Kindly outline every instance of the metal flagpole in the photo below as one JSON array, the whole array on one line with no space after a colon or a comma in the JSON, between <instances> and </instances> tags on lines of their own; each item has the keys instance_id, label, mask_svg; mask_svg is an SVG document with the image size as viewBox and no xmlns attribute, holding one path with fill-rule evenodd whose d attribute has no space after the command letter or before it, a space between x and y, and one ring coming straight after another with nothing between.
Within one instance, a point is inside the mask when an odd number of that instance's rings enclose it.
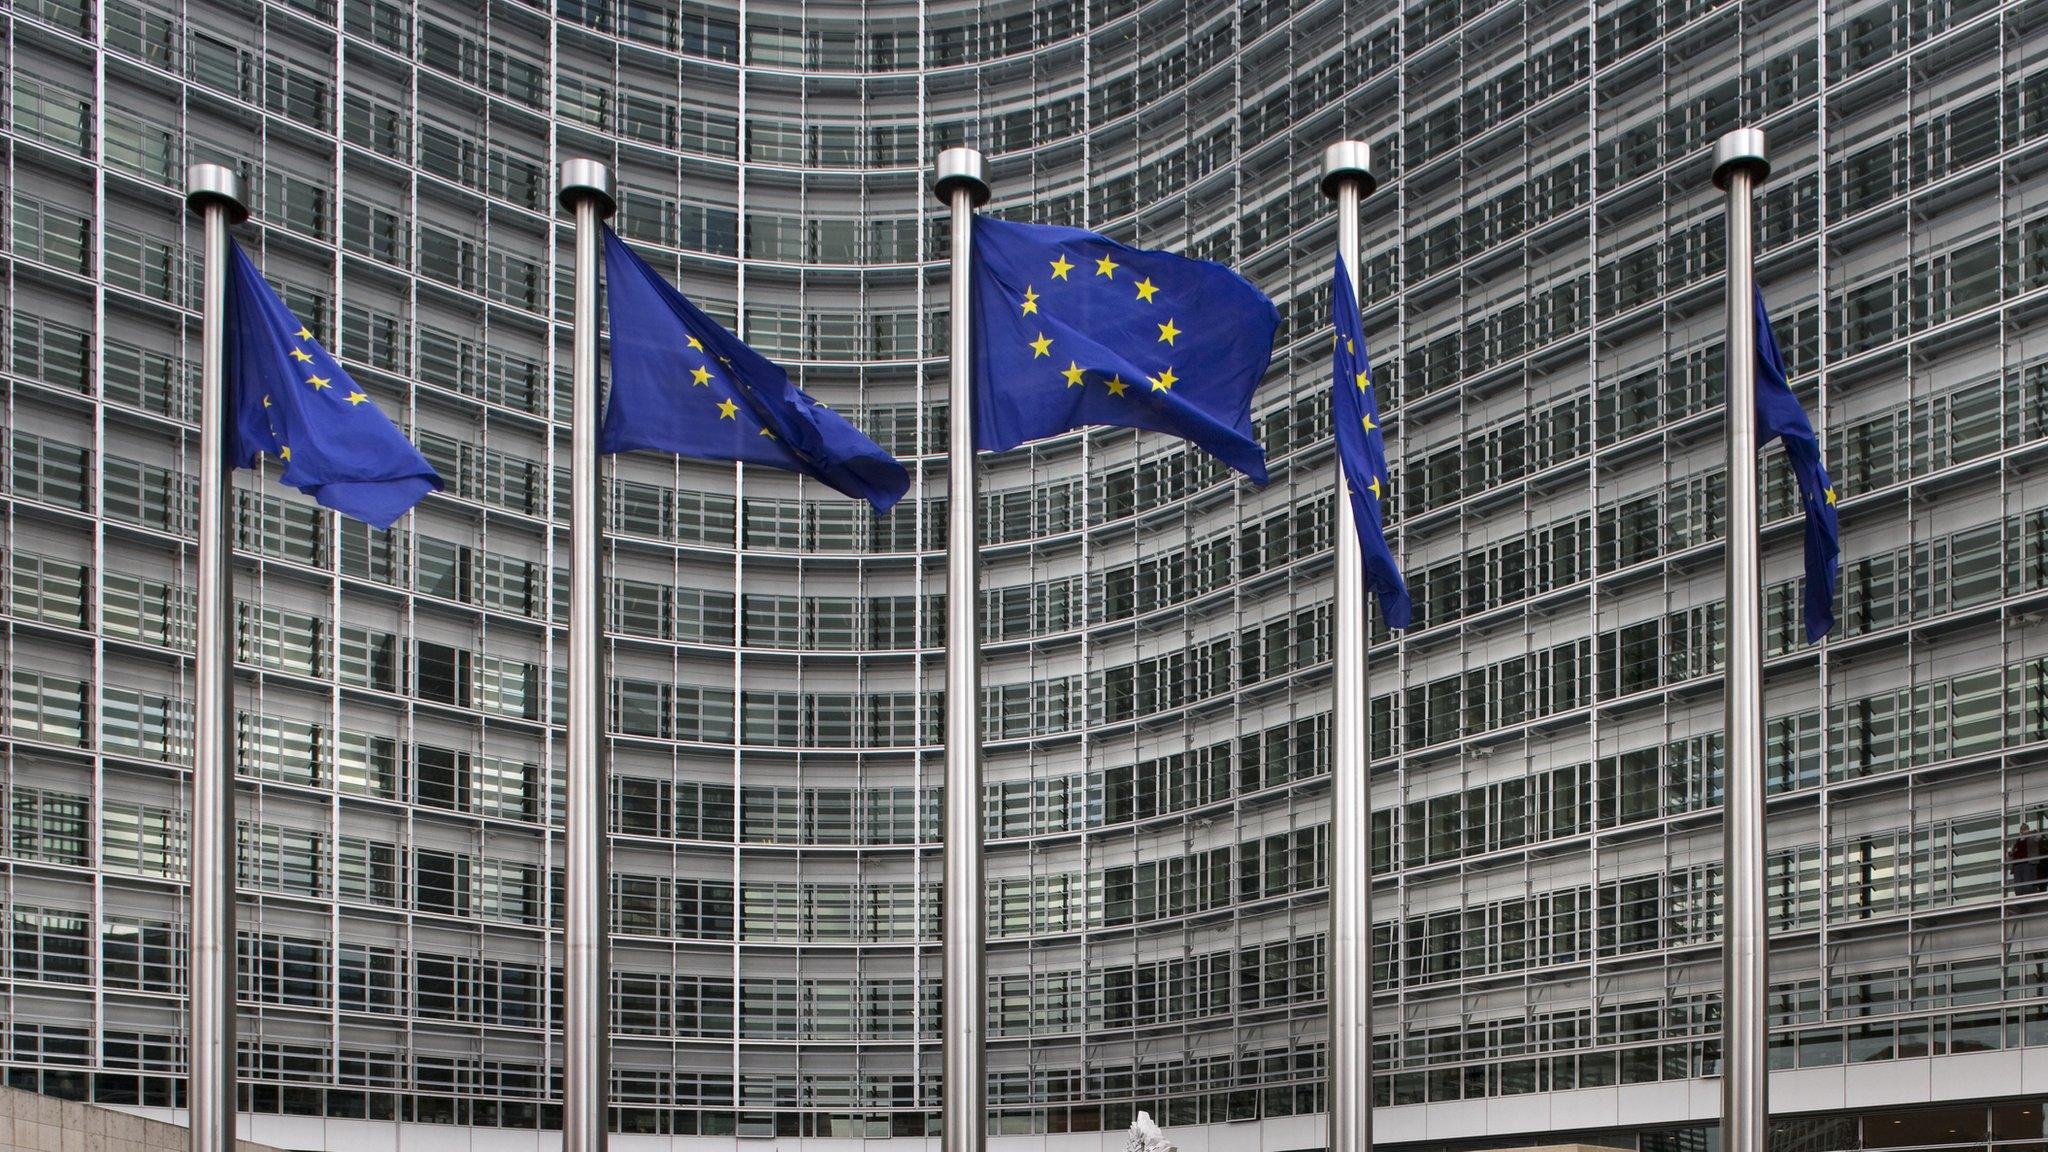
<instances>
[{"instance_id":1,"label":"metal flagpole","mask_svg":"<svg viewBox=\"0 0 2048 1152\"><path fill-rule=\"evenodd\" d=\"M600 417L598 283L603 221L615 208L608 166L593 159L570 159L560 165L560 204L575 217L569 598L564 941L563 1152L603 1152L607 1142L609 1092L607 955L608 897L605 837L607 779L603 756L603 627Z\"/></svg>"},{"instance_id":2,"label":"metal flagpole","mask_svg":"<svg viewBox=\"0 0 2048 1152\"><path fill-rule=\"evenodd\" d=\"M935 163L933 193L950 207L952 227L950 294L950 405L948 505L946 733L943 890L942 1151L981 1152L985 1142L985 932L982 791L979 739L980 710L978 512L971 360L970 286L973 210L990 197L983 155L977 150L961 147L942 150Z\"/></svg>"},{"instance_id":3,"label":"metal flagpole","mask_svg":"<svg viewBox=\"0 0 2048 1152\"><path fill-rule=\"evenodd\" d=\"M195 733L191 789L190 898L191 902L188 1049L189 1148L194 1152L234 1152L237 1104L235 843L231 511L232 483L226 448L232 406L225 377L225 334L230 256L229 227L248 218L243 175L221 164L203 163L188 167L186 204L204 223L203 339L201 375L201 464L196 584Z\"/></svg>"},{"instance_id":4,"label":"metal flagpole","mask_svg":"<svg viewBox=\"0 0 2048 1152\"><path fill-rule=\"evenodd\" d=\"M1765 915L1765 827L1757 433L1755 406L1756 339L1752 195L1769 171L1764 133L1757 128L1723 134L1716 147L1713 179L1726 192L1727 520L1726 546L1727 618L1724 738L1725 743L1722 1147L1725 1152L1766 1152L1768 1075L1766 1060L1767 925Z\"/></svg>"},{"instance_id":5,"label":"metal flagpole","mask_svg":"<svg viewBox=\"0 0 2048 1152\"><path fill-rule=\"evenodd\" d=\"M1335 518L1335 580L1330 861L1330 944L1328 968L1330 1035L1327 1061L1330 1152L1367 1152L1371 1147L1372 1060L1371 989L1370 767L1368 737L1367 611L1360 542L1341 462L1333 456ZM1323 158L1321 189L1338 203L1338 248L1355 294L1359 285L1359 217L1361 200L1377 187L1366 142L1346 139L1328 146Z\"/></svg>"}]
</instances>

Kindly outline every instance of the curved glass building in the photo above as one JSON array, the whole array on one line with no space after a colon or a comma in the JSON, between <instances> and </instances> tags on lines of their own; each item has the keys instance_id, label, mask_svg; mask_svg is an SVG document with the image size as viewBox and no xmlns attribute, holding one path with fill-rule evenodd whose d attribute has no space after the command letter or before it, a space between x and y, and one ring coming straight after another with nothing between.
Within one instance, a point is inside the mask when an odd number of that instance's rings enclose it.
<instances>
[{"instance_id":1,"label":"curved glass building","mask_svg":"<svg viewBox=\"0 0 2048 1152\"><path fill-rule=\"evenodd\" d=\"M1372 645L1379 1140L1433 1149L1584 1140L1657 1152L1712 1148L1719 1003L1721 208L1707 169L1715 136L1741 123L1767 127L1777 168L1760 198L1759 276L1844 498L1843 624L1823 648L1797 643L1799 532L1788 470L1765 454L1774 1094L1788 1148L1822 1150L2041 1141L2048 1039L2048 480L2048 9L2033 0L1429 0L1379 5L1330 0L731 0L14 0L1 12L6 615L0 1063L14 1086L153 1111L180 1106L194 514L197 228L182 208L182 166L215 159L249 172L256 218L238 233L295 310L419 441L449 485L389 533L335 520L269 479L239 479L238 673L244 1134L287 1148L543 1147L560 1120L556 1061L569 225L552 206L555 162L594 155L615 166L621 233L686 292L911 465L913 495L887 519L783 472L634 456L618 460L609 505L615 1123L621 1149L730 1147L745 1137L922 1139L936 1133L947 230L926 169L945 145L988 153L997 212L1230 262L1281 305L1280 345L1254 412L1275 479L1259 490L1170 438L1102 429L990 458L983 472L991 1127L1000 1148L1102 1146L1145 1108L1188 1148L1320 1148L1333 466L1326 398L1332 211L1315 184L1326 143L1368 139L1382 170L1363 222L1365 324L1387 398L1395 531L1419 625Z\"/></svg>"}]
</instances>

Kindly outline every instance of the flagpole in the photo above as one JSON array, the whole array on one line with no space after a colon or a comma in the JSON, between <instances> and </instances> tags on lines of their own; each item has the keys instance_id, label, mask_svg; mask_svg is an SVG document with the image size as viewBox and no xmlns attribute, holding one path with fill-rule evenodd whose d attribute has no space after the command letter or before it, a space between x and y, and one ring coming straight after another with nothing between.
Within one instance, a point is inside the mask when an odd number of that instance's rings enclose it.
<instances>
[{"instance_id":1,"label":"flagpole","mask_svg":"<svg viewBox=\"0 0 2048 1152\"><path fill-rule=\"evenodd\" d=\"M1372 1064L1371 983L1370 771L1368 737L1367 621L1361 548L1341 461L1333 454L1335 520L1334 639L1328 979L1330 1037L1327 1058L1329 1152L1368 1152L1371 1147ZM1338 249L1356 296L1359 286L1360 201L1377 187L1366 142L1345 139L1326 148L1320 188L1337 203Z\"/></svg>"},{"instance_id":2,"label":"flagpole","mask_svg":"<svg viewBox=\"0 0 2048 1152\"><path fill-rule=\"evenodd\" d=\"M1768 936L1765 912L1765 804L1762 741L1763 720L1756 393L1756 339L1752 195L1769 171L1764 133L1758 129L1740 129L1723 135L1716 146L1713 180L1726 193L1727 527L1725 555L1727 631L1725 670L1723 1030L1721 1131L1723 1152L1766 1152L1768 1100L1766 989Z\"/></svg>"},{"instance_id":3,"label":"flagpole","mask_svg":"<svg viewBox=\"0 0 2048 1152\"><path fill-rule=\"evenodd\" d=\"M564 973L563 1152L603 1152L608 1141L607 860L605 838L607 778L603 758L603 628L600 418L598 283L603 221L614 209L611 172L602 162L578 158L561 163L559 203L575 217L574 291L571 432L570 570L567 678Z\"/></svg>"},{"instance_id":4,"label":"flagpole","mask_svg":"<svg viewBox=\"0 0 2048 1152\"><path fill-rule=\"evenodd\" d=\"M983 156L978 150L961 147L942 150L935 163L933 193L950 208L952 228L950 287L946 725L943 889L942 1152L981 1152L985 1144L985 927L981 764L979 760L980 686L979 653L978 498L972 382L970 297L973 211L990 197Z\"/></svg>"},{"instance_id":5,"label":"flagpole","mask_svg":"<svg viewBox=\"0 0 2048 1152\"><path fill-rule=\"evenodd\" d=\"M193 1152L234 1152L237 1107L235 833L233 741L232 496L227 440L232 405L225 376L225 339L231 226L248 218L243 175L223 165L202 162L188 167L186 206L204 220L204 261L201 378L201 430L196 587L195 728L191 792L190 899L191 903L188 1046L189 1149Z\"/></svg>"}]
</instances>

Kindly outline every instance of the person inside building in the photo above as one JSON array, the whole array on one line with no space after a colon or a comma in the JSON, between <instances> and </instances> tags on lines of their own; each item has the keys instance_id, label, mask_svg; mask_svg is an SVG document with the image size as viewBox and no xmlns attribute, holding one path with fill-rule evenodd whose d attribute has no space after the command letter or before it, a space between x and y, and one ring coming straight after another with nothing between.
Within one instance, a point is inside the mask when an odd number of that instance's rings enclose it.
<instances>
[{"instance_id":1,"label":"person inside building","mask_svg":"<svg viewBox=\"0 0 2048 1152\"><path fill-rule=\"evenodd\" d=\"M2019 894L2032 894L2041 890L2041 843L2030 823L2022 823L2018 835L2012 839L2007 852L2009 879L2014 891Z\"/></svg>"}]
</instances>

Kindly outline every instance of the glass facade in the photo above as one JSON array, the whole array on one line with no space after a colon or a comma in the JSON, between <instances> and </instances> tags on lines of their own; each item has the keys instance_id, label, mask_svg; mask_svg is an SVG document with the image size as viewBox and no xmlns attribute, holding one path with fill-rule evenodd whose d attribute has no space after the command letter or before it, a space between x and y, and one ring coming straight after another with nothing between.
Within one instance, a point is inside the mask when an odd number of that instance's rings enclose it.
<instances>
[{"instance_id":1,"label":"glass facade","mask_svg":"<svg viewBox=\"0 0 2048 1152\"><path fill-rule=\"evenodd\" d=\"M1802 1149L2041 1138L2000 1069L2048 1041L2048 884L2025 849L2048 820L2048 343L2048 7L2037 0L1418 0L1013 0L868 3L630 0L17 0L0 14L5 607L0 1062L13 1085L127 1106L179 1103L196 434L198 229L181 207L183 165L218 160L248 172L255 219L238 233L290 304L433 459L449 487L391 532L339 521L266 478L239 479L237 620L244 1105L280 1134L359 1122L468 1127L481 1148L557 1125L558 922L569 229L552 206L555 162L596 155L616 168L619 230L683 289L911 465L913 495L887 519L785 473L635 456L618 460L608 502L615 1126L640 1137L920 1137L936 1132L947 230L925 169L942 146L988 152L997 212L1230 262L1280 303L1280 343L1254 412L1274 481L1259 490L1167 437L1093 430L988 459L983 486L991 1132L1020 1136L1248 1121L1286 1148L1320 1141L1333 470L1326 392L1332 211L1314 183L1323 146L1347 134L1372 143L1383 183L1363 212L1363 307L1385 402L1395 531L1418 626L1372 645L1378 1097L1382 1140L1587 1133L1654 1151L1694 1149L1719 1056L1722 233L1707 157L1721 131L1765 125L1777 170L1760 197L1759 277L1844 499L1842 626L1824 649L1798 643L1799 532L1789 470L1765 453L1773 1056L1782 1110L1825 1108L1793 1089L1873 1068L1865 1108L1925 1101L1877 1071L1976 1064L1953 1112L1803 1123ZM1585 1088L1637 1102L1595 1123Z\"/></svg>"}]
</instances>

